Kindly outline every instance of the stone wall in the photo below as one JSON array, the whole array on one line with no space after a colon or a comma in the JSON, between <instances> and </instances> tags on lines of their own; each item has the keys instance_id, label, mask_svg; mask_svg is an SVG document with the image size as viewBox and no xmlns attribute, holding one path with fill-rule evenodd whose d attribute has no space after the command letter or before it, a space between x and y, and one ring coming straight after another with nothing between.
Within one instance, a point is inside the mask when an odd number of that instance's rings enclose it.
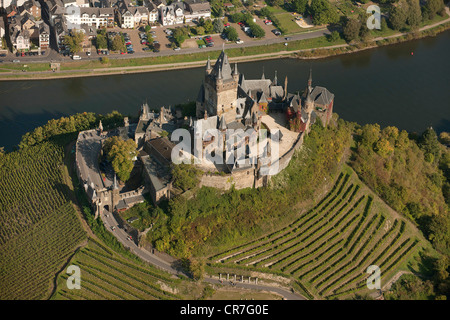
<instances>
[{"instance_id":1,"label":"stone wall","mask_svg":"<svg viewBox=\"0 0 450 320\"><path fill-rule=\"evenodd\" d=\"M270 177L264 180L260 178L255 185L255 170L251 168L247 170L242 169L231 174L223 175L207 173L203 174L200 180L200 187L204 186L218 188L218 189L227 190L234 184L235 188L239 190L239 189L264 186L269 181ZM298 150L303 145L304 134L302 133L296 141L290 150L287 152L278 160L279 164L279 172L286 168L290 162L296 150Z\"/></svg>"}]
</instances>

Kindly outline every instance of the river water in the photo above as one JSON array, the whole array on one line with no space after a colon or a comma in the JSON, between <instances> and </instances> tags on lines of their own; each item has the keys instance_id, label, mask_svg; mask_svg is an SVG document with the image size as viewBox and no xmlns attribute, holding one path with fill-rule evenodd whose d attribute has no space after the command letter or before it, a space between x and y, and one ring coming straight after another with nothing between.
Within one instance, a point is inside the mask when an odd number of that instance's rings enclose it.
<instances>
[{"instance_id":1,"label":"river water","mask_svg":"<svg viewBox=\"0 0 450 320\"><path fill-rule=\"evenodd\" d=\"M450 131L450 30L434 37L378 48L357 53L313 61L290 59L281 59L242 63L238 65L239 72L244 73L247 79L260 78L264 70L265 78L273 78L276 70L279 82L284 83L284 77L288 76L288 91L294 93L305 89L310 67L313 71L313 84L327 87L335 96L334 111L344 119L362 124L371 123L379 123L382 127L392 125L413 132L421 132L431 125L437 132ZM195 100L204 75L204 68L188 69L135 74L50 80L0 82L0 146L4 146L7 150L18 144L23 134L45 123L50 119L79 112L89 111L103 114L115 110L127 115L136 116L140 106L146 99L151 107L168 106Z\"/></svg>"}]
</instances>

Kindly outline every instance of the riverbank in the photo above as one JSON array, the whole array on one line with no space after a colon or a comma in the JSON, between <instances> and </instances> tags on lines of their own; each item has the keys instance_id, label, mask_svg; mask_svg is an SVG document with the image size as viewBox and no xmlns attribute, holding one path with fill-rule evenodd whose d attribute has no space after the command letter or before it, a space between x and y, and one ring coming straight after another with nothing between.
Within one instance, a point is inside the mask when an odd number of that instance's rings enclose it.
<instances>
[{"instance_id":1,"label":"riverbank","mask_svg":"<svg viewBox=\"0 0 450 320\"><path fill-rule=\"evenodd\" d=\"M67 62L61 63L60 71L49 70L49 63L31 63L24 69L21 64L5 65L0 74L0 80L6 81L13 80L37 80L114 75L150 72L193 68L203 66L209 57L213 60L220 54L220 50L216 51L202 52L191 54L130 59L111 60L107 63L103 64L99 61ZM446 10L448 17L438 22L425 26L414 32L398 33L383 37L377 37L365 42L347 44L343 39L336 40L331 46L326 36L322 36L289 42L260 46L227 49L227 53L231 62L244 62L291 57L301 59L320 59L338 55L353 53L391 44L399 43L436 35L450 28L450 11L447 6Z\"/></svg>"}]
</instances>

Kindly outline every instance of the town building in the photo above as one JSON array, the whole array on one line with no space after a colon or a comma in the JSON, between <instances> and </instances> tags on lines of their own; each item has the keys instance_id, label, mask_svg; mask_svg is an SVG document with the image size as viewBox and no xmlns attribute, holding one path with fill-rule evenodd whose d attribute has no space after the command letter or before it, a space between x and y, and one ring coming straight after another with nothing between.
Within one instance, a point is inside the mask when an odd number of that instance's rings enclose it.
<instances>
[{"instance_id":1,"label":"town building","mask_svg":"<svg viewBox=\"0 0 450 320\"><path fill-rule=\"evenodd\" d=\"M143 6L131 6L128 1L124 0L119 0L116 4L116 8L115 12L116 12L117 19L121 28L129 28L127 29L135 28L139 26L148 24L149 20L149 11L147 7Z\"/></svg>"},{"instance_id":2,"label":"town building","mask_svg":"<svg viewBox=\"0 0 450 320\"><path fill-rule=\"evenodd\" d=\"M93 27L98 28L112 26L114 25L114 12L113 8L100 8L82 7L77 9L69 7L70 8L66 8L65 16L69 24L68 27L69 31L74 28L79 28L85 26Z\"/></svg>"}]
</instances>

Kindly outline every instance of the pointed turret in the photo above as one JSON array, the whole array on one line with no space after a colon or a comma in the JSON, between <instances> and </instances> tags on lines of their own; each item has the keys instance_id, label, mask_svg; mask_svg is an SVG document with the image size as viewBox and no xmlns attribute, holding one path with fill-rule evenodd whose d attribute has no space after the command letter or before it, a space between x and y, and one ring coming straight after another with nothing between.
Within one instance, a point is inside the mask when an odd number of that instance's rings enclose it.
<instances>
[{"instance_id":1,"label":"pointed turret","mask_svg":"<svg viewBox=\"0 0 450 320\"><path fill-rule=\"evenodd\" d=\"M103 131L102 121L100 119L98 130L99 128L100 133L104 132Z\"/></svg>"},{"instance_id":2,"label":"pointed turret","mask_svg":"<svg viewBox=\"0 0 450 320\"><path fill-rule=\"evenodd\" d=\"M273 82L272 81L272 86L277 86L278 84L277 76L277 72L275 69L275 76Z\"/></svg>"},{"instance_id":3,"label":"pointed turret","mask_svg":"<svg viewBox=\"0 0 450 320\"><path fill-rule=\"evenodd\" d=\"M265 80L264 67L263 68L262 78L260 79Z\"/></svg>"},{"instance_id":4,"label":"pointed turret","mask_svg":"<svg viewBox=\"0 0 450 320\"><path fill-rule=\"evenodd\" d=\"M117 179L116 178L116 174L114 174L114 177L112 189L114 190L118 189Z\"/></svg>"},{"instance_id":5,"label":"pointed turret","mask_svg":"<svg viewBox=\"0 0 450 320\"><path fill-rule=\"evenodd\" d=\"M233 70L233 75L238 75L239 73L238 72L237 63L235 63L234 72Z\"/></svg>"},{"instance_id":6,"label":"pointed turret","mask_svg":"<svg viewBox=\"0 0 450 320\"><path fill-rule=\"evenodd\" d=\"M312 90L312 68L310 68L310 72L308 82L308 88L307 88L310 93Z\"/></svg>"},{"instance_id":7,"label":"pointed turret","mask_svg":"<svg viewBox=\"0 0 450 320\"><path fill-rule=\"evenodd\" d=\"M220 119L219 126L219 130L224 131L228 128L227 127L224 115L222 113L222 115Z\"/></svg>"},{"instance_id":8,"label":"pointed turret","mask_svg":"<svg viewBox=\"0 0 450 320\"><path fill-rule=\"evenodd\" d=\"M208 117L208 114L206 109L205 107L204 116L205 121Z\"/></svg>"}]
</instances>

